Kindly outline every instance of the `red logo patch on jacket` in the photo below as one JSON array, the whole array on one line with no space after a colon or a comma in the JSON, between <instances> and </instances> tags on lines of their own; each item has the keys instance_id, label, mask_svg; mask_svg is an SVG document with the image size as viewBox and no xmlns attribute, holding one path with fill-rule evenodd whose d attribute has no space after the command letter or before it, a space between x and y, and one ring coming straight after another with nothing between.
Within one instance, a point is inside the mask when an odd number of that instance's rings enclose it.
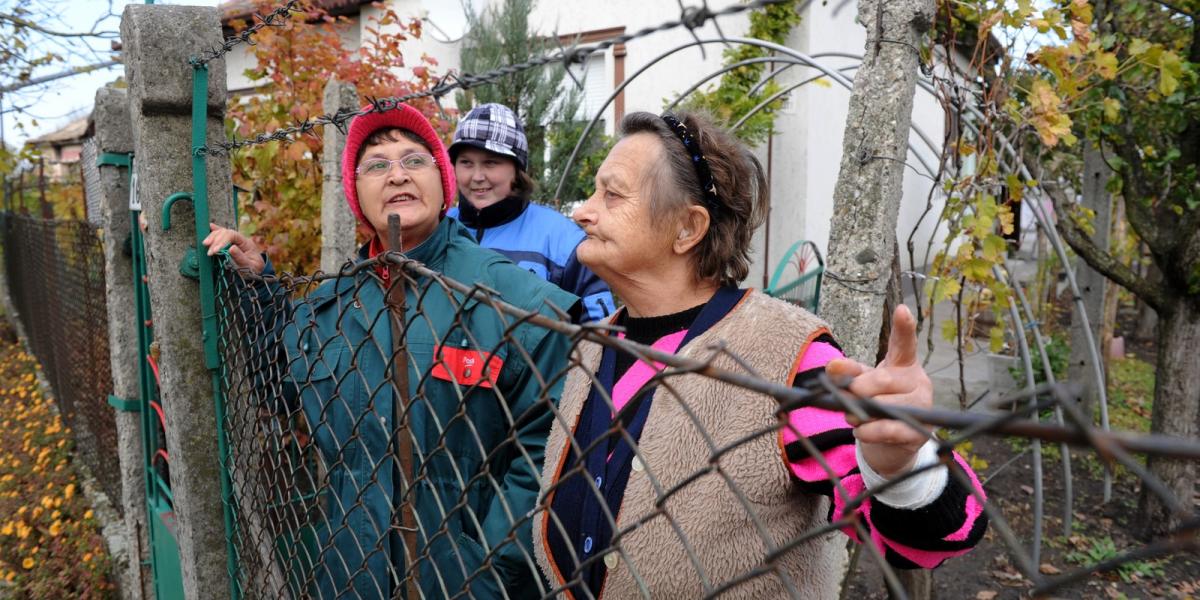
<instances>
[{"instance_id":1,"label":"red logo patch on jacket","mask_svg":"<svg viewBox=\"0 0 1200 600\"><path fill-rule=\"evenodd\" d=\"M431 373L433 377L447 381L453 381L462 386L468 387L474 385L485 388L491 388L498 380L503 361L500 357L467 349L444 346L436 346L435 351L435 363Z\"/></svg>"}]
</instances>

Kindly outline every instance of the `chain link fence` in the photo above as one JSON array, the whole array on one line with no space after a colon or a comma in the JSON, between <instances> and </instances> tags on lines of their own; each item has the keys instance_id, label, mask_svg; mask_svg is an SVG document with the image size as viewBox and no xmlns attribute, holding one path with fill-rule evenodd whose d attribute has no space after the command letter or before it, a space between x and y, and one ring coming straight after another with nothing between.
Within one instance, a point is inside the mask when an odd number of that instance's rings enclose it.
<instances>
[{"instance_id":1,"label":"chain link fence","mask_svg":"<svg viewBox=\"0 0 1200 600\"><path fill-rule=\"evenodd\" d=\"M1003 411L980 413L906 409L852 396L822 374L791 381L795 347L774 360L761 354L820 324L764 297L737 291L730 311L676 354L631 342L600 325L572 325L563 307L459 282L396 253L346 266L339 275L255 276L225 267L218 288L223 396L234 519L231 541L238 558L234 578L245 598L672 597L832 597L843 584L844 531L875 560L894 593L903 598L897 568L930 567L970 549L990 523L1018 567L1046 593L1102 564L1056 578L1045 577L953 446L981 435L1011 435L1091 446L1123 463L1169 503L1171 496L1127 452L1151 452L1197 460L1200 448L1177 440L1125 436L1094 430L1073 406L1064 386L1044 386L1007 398ZM867 486L854 461L853 438L844 414L900 419L930 436L928 425L946 426L956 432L937 444L938 460L883 485ZM924 509L900 510L874 498L946 465L946 491ZM1153 554L1195 547L1195 517L1180 505L1185 522L1170 546L1140 549ZM737 332L755 314L792 315L749 342ZM1030 422L1028 416L1061 404L1071 424L1061 427ZM634 382L606 380L606 361L624 354Z\"/></svg>"},{"instance_id":2,"label":"chain link fence","mask_svg":"<svg viewBox=\"0 0 1200 600\"><path fill-rule=\"evenodd\" d=\"M9 291L33 352L42 366L66 423L73 429L77 452L110 499L120 499L121 485L114 414L106 400L112 389L108 340L104 261L99 229L85 221L69 220L48 220L8 213L3 220L4 261Z\"/></svg>"},{"instance_id":3,"label":"chain link fence","mask_svg":"<svg viewBox=\"0 0 1200 600\"><path fill-rule=\"evenodd\" d=\"M576 325L552 295L519 291L520 277L500 278L493 289L470 279L459 280L394 252L346 266L339 274L251 276L225 266L217 275L220 367L217 395L232 522L227 531L236 596L254 598L834 597L856 571L844 569L845 533L877 565L894 597L904 597L897 569L934 566L969 550L989 527L1038 594L1048 594L1093 572L1197 547L1197 517L1130 453L1200 461L1196 441L1096 431L1063 384L1030 385L979 413L908 409L853 396L818 370L803 377L793 371L798 354L824 327L817 319L751 292L721 291L674 347L644 346L624 338L619 326ZM1052 578L1040 570L1036 549L1016 537L1004 507L987 499L977 478L952 448L987 434L1078 445L1132 472L1145 488L1171 506L1180 523L1169 535L1127 552ZM109 388L102 261L95 229L85 223L9 217L4 221L5 263L15 302L86 459L112 498L118 491L112 412L102 401ZM781 1L755 0L720 10L682 6L679 20L476 75L447 75L433 88L396 98L374 99L364 111L339 111L249 138L193 148L197 154L222 154L346 123L357 114L390 110L406 100L444 95L544 65L571 64L614 45L668 29L686 27L697 45L734 42L771 48L848 86L851 80L789 49L753 40L700 39L695 30L715 17ZM898 420L931 438L932 457L910 473L880 484L861 471L848 418ZM910 510L887 503L897 490L937 474L946 478L934 503ZM289 1L249 30L191 59L197 72L293 9ZM1061 422L1045 425L1036 416L1053 409ZM944 439L933 437L931 425L949 429Z\"/></svg>"}]
</instances>

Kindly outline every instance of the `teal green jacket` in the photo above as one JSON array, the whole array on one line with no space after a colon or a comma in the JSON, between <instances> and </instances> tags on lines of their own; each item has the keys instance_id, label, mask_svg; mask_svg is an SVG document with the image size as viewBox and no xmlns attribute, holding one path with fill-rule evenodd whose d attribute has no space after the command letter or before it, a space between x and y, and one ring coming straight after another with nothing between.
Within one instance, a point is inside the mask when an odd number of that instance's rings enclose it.
<instances>
[{"instance_id":1,"label":"teal green jacket","mask_svg":"<svg viewBox=\"0 0 1200 600\"><path fill-rule=\"evenodd\" d=\"M516 319L422 278L407 294L407 341L415 522L417 545L417 584L427 598L452 596L467 588L475 598L510 597L541 597L541 580L533 560L530 517L536 503L545 442L561 390L570 343L568 337L531 325L513 325ZM305 299L291 302L291 317L283 320L281 345L286 358L284 396L303 411L323 464L316 474L322 525L316 530L316 555L309 559L317 598L389 598L407 576L404 543L392 519L401 486L391 452L394 395L390 370L394 341L382 287L368 268L354 275L327 281ZM498 253L479 247L458 220L443 219L430 238L406 255L439 273L469 285L478 284L499 292L503 300L525 310L554 316L550 303L566 312L578 298L518 267ZM494 388L455 383L475 365L482 369L483 356L472 352L484 352L498 357Z\"/></svg>"}]
</instances>

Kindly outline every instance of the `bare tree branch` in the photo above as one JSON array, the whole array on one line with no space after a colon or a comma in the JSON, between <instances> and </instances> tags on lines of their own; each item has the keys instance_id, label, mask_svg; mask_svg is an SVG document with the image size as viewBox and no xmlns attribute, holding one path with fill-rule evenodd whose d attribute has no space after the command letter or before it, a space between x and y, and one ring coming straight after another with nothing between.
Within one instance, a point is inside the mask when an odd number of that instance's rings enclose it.
<instances>
[{"instance_id":1,"label":"bare tree branch","mask_svg":"<svg viewBox=\"0 0 1200 600\"><path fill-rule=\"evenodd\" d=\"M1176 13L1191 18L1194 22L1197 16L1193 13L1170 2L1163 0L1150 0Z\"/></svg>"},{"instance_id":2,"label":"bare tree branch","mask_svg":"<svg viewBox=\"0 0 1200 600\"><path fill-rule=\"evenodd\" d=\"M1074 207L1067 205L1063 194L1047 191L1054 203L1055 211L1058 215L1056 228L1071 248L1090 266L1114 282L1132 292L1163 316L1168 308L1167 293L1163 287L1152 283L1141 277L1129 267L1121 263L1106 250L1099 248L1071 216Z\"/></svg>"},{"instance_id":3,"label":"bare tree branch","mask_svg":"<svg viewBox=\"0 0 1200 600\"><path fill-rule=\"evenodd\" d=\"M110 31L68 32L56 31L45 28L33 22L15 15L6 13L0 13L0 21L7 21L12 23L17 26L23 27L51 36L63 38L74 37L94 37L104 39L114 39L118 37L119 33L115 31Z\"/></svg>"}]
</instances>

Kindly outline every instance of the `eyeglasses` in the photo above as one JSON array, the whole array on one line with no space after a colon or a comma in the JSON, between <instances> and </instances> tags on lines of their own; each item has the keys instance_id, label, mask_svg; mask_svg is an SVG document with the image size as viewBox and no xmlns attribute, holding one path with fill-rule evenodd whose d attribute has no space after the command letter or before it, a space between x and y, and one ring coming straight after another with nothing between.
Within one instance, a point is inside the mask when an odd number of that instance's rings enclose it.
<instances>
[{"instance_id":1,"label":"eyeglasses","mask_svg":"<svg viewBox=\"0 0 1200 600\"><path fill-rule=\"evenodd\" d=\"M393 164L399 164L404 171L411 173L423 171L435 165L436 161L432 155L423 153L414 153L395 160L390 160L382 158L373 158L363 161L356 169L356 173L359 177L376 178L386 176L391 170Z\"/></svg>"}]
</instances>

